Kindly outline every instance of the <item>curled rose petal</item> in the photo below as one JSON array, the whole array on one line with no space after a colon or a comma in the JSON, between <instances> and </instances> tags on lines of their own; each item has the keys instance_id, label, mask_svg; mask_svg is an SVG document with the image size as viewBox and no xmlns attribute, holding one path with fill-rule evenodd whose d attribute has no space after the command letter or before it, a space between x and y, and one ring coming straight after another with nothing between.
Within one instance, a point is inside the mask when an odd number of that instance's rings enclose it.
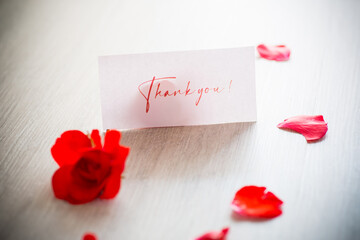
<instances>
[{"instance_id":1,"label":"curled rose petal","mask_svg":"<svg viewBox=\"0 0 360 240\"><path fill-rule=\"evenodd\" d=\"M281 206L283 202L272 193L270 192L265 192L266 188L265 187L249 186L245 186L236 193L232 203L232 208L235 213L243 216L250 217L271 218L279 216L282 213Z\"/></svg>"},{"instance_id":2,"label":"curled rose petal","mask_svg":"<svg viewBox=\"0 0 360 240\"><path fill-rule=\"evenodd\" d=\"M91 233L85 233L83 237L83 240L97 240L97 238L95 234Z\"/></svg>"},{"instance_id":3,"label":"curled rose petal","mask_svg":"<svg viewBox=\"0 0 360 240\"><path fill-rule=\"evenodd\" d=\"M120 166L116 166L112 168L112 171L106 182L103 193L102 194L99 198L102 199L111 199L115 197L118 193L120 189L121 183L121 179L122 167Z\"/></svg>"},{"instance_id":4,"label":"curled rose petal","mask_svg":"<svg viewBox=\"0 0 360 240\"><path fill-rule=\"evenodd\" d=\"M285 129L290 129L295 131L301 134L305 137L307 141L313 141L321 139L326 133L328 129L327 124L327 122L326 124L322 115L318 115L316 116L297 116L286 119L281 123L277 125L278 128Z\"/></svg>"},{"instance_id":5,"label":"curled rose petal","mask_svg":"<svg viewBox=\"0 0 360 240\"><path fill-rule=\"evenodd\" d=\"M80 150L91 147L91 142L89 138L85 134L80 131L76 130L71 130L63 133L60 138L57 139L55 145L51 149L51 153L54 159L60 167L67 164L72 164L78 160L81 155Z\"/></svg>"},{"instance_id":6,"label":"curled rose petal","mask_svg":"<svg viewBox=\"0 0 360 240\"><path fill-rule=\"evenodd\" d=\"M72 175L74 171L71 166L65 166L58 169L54 174L52 180L52 184L55 197L65 200L72 204L82 204L93 201L95 199L99 196L101 192L104 187L104 183L97 185L92 185L94 186L83 184L77 184Z\"/></svg>"},{"instance_id":7,"label":"curled rose petal","mask_svg":"<svg viewBox=\"0 0 360 240\"><path fill-rule=\"evenodd\" d=\"M92 144L96 147L101 149L102 148L101 139L100 135L98 130L93 130L91 133L90 138L92 142Z\"/></svg>"},{"instance_id":8,"label":"curled rose petal","mask_svg":"<svg viewBox=\"0 0 360 240\"><path fill-rule=\"evenodd\" d=\"M290 55L290 49L283 45L272 46L261 44L257 46L257 49L261 57L269 60L282 61L286 61L289 59Z\"/></svg>"},{"instance_id":9,"label":"curled rose petal","mask_svg":"<svg viewBox=\"0 0 360 240\"><path fill-rule=\"evenodd\" d=\"M203 235L195 239L196 240L226 240L226 237L228 233L229 229L230 228L225 228L218 232L216 231L214 231L206 233Z\"/></svg>"}]
</instances>

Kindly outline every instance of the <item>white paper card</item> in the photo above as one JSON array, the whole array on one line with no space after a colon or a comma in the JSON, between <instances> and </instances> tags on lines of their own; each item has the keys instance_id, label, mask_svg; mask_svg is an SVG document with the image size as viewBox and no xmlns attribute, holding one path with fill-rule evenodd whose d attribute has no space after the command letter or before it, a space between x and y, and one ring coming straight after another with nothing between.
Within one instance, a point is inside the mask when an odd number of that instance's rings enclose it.
<instances>
[{"instance_id":1,"label":"white paper card","mask_svg":"<svg viewBox=\"0 0 360 240\"><path fill-rule=\"evenodd\" d=\"M99 70L101 90L101 98L103 125L103 129L128 129L154 127L198 125L256 121L255 67L255 51L253 47L244 47L240 48L157 53L104 56L99 57Z\"/></svg>"}]
</instances>

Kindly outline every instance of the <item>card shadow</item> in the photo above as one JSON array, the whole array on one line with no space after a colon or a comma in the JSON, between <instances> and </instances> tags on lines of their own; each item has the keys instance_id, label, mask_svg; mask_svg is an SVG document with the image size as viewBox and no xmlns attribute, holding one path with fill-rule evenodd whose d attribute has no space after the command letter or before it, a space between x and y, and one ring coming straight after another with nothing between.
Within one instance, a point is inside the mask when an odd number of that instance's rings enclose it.
<instances>
[{"instance_id":1,"label":"card shadow","mask_svg":"<svg viewBox=\"0 0 360 240\"><path fill-rule=\"evenodd\" d=\"M235 222L248 222L259 223L271 221L276 218L271 218L251 217L241 216L233 212L231 214L231 219Z\"/></svg>"},{"instance_id":2,"label":"card shadow","mask_svg":"<svg viewBox=\"0 0 360 240\"><path fill-rule=\"evenodd\" d=\"M203 126L169 127L145 129L123 131L121 144L132 147L124 174L124 178L137 179L157 178L166 179L192 177L209 177L218 171L224 172L233 171L234 161L242 161L241 157L246 157L249 151L246 142L251 140L255 137L256 127L256 123L234 123ZM239 159L233 159L234 151L241 151Z\"/></svg>"}]
</instances>

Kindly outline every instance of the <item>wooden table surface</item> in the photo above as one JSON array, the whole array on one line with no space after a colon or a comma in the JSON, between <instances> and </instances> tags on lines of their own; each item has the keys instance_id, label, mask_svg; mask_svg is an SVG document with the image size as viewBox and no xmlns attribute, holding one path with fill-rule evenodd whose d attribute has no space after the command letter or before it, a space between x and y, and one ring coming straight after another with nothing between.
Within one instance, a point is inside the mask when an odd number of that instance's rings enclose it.
<instances>
[{"instance_id":1,"label":"wooden table surface","mask_svg":"<svg viewBox=\"0 0 360 240\"><path fill-rule=\"evenodd\" d=\"M112 239L143 240L193 239L206 231L230 227L229 240L252 239L325 239L360 239L360 1L339 0L335 1L195 1L191 0L171 1L105 1L85 0L81 1L11 0L0 3L0 239L79 239L87 231L95 232L100 240ZM76 128L85 131L101 128L101 115L97 57L101 55L235 47L261 44L287 44L292 50L291 61L279 63L256 58L258 122L254 123L239 123L220 125L132 130L123 132L122 144L132 147L120 194L112 201L95 201L86 205L74 206L54 198L51 186L51 176L58 167L51 157L50 148L63 131ZM268 221L238 220L232 217L230 203L236 191L244 185L264 185L284 201L282 216ZM321 142L308 144L300 134L280 130L275 126L288 116L322 114L328 123L329 131Z\"/></svg>"}]
</instances>

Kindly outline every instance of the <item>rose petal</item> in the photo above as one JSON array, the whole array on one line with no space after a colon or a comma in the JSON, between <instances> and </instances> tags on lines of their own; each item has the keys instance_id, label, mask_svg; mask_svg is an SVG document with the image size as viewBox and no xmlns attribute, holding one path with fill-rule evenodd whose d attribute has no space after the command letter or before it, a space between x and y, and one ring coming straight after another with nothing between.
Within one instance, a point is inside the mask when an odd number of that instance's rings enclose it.
<instances>
[{"instance_id":1,"label":"rose petal","mask_svg":"<svg viewBox=\"0 0 360 240\"><path fill-rule=\"evenodd\" d=\"M283 202L272 193L270 192L265 193L266 187L249 186L245 186L238 191L235 195L234 199L232 203L232 208L234 212L242 216L255 217L267 218L271 218L279 216L283 212L280 208Z\"/></svg>"},{"instance_id":2,"label":"rose petal","mask_svg":"<svg viewBox=\"0 0 360 240\"><path fill-rule=\"evenodd\" d=\"M290 49L283 45L272 46L261 44L257 46L257 49L261 57L269 60L282 61L286 61L289 59L290 55Z\"/></svg>"},{"instance_id":3,"label":"rose petal","mask_svg":"<svg viewBox=\"0 0 360 240\"><path fill-rule=\"evenodd\" d=\"M121 167L121 171L122 173L125 167L125 162L129 153L130 149L130 148L122 146L119 146L117 149L116 154L115 152L115 157L113 161L113 165L116 165Z\"/></svg>"},{"instance_id":4,"label":"rose petal","mask_svg":"<svg viewBox=\"0 0 360 240\"><path fill-rule=\"evenodd\" d=\"M328 129L327 124L324 120L322 115L318 115L316 116L297 116L286 119L281 123L277 125L278 128L285 129L290 129L295 131L301 134L305 137L307 141L313 141L321 139L326 133Z\"/></svg>"},{"instance_id":5,"label":"rose petal","mask_svg":"<svg viewBox=\"0 0 360 240\"><path fill-rule=\"evenodd\" d=\"M54 193L57 198L65 200L72 204L81 204L89 202L97 198L104 187L105 182L102 184L91 187L92 186L83 186L76 184L73 178L72 174L73 166L63 166L58 169L54 174L52 180L52 184Z\"/></svg>"},{"instance_id":6,"label":"rose petal","mask_svg":"<svg viewBox=\"0 0 360 240\"><path fill-rule=\"evenodd\" d=\"M112 154L114 159L114 165L119 165L123 166L121 171L123 171L125 162L130 150L128 147L120 146L119 141L120 143L121 133L115 130L111 130L106 133L105 137L104 150L105 151Z\"/></svg>"},{"instance_id":7,"label":"rose petal","mask_svg":"<svg viewBox=\"0 0 360 240\"><path fill-rule=\"evenodd\" d=\"M111 159L112 161L111 155L101 150L97 149L91 149L91 150L84 152L81 157L74 166L74 169L72 173L73 180L76 184L81 185L88 185L92 186L92 185L101 183L110 175L111 171Z\"/></svg>"},{"instance_id":8,"label":"rose petal","mask_svg":"<svg viewBox=\"0 0 360 240\"><path fill-rule=\"evenodd\" d=\"M96 148L102 148L101 139L100 135L98 130L93 130L91 134L91 139L93 142Z\"/></svg>"},{"instance_id":9,"label":"rose petal","mask_svg":"<svg viewBox=\"0 0 360 240\"><path fill-rule=\"evenodd\" d=\"M54 174L52 178L52 185L55 196L56 197L60 199L66 199L68 195L68 185L71 184L71 174L72 166L64 166L60 168L54 173Z\"/></svg>"},{"instance_id":10,"label":"rose petal","mask_svg":"<svg viewBox=\"0 0 360 240\"><path fill-rule=\"evenodd\" d=\"M81 149L87 148L91 147L91 142L89 138L84 134L80 131L74 130L70 130L72 131L67 131L62 134L60 138L57 139L55 143L51 149L51 153L54 159L60 167L67 164L74 164L78 160L81 155Z\"/></svg>"},{"instance_id":11,"label":"rose petal","mask_svg":"<svg viewBox=\"0 0 360 240\"><path fill-rule=\"evenodd\" d=\"M106 184L105 182L105 187L103 192L99 198L102 199L111 199L115 197L118 193L120 189L121 183L121 175L123 170L121 166L115 166L117 167L113 167L112 170L111 174L108 178Z\"/></svg>"},{"instance_id":12,"label":"rose petal","mask_svg":"<svg viewBox=\"0 0 360 240\"><path fill-rule=\"evenodd\" d=\"M86 233L85 235L84 233L83 240L97 240L97 238L95 234L91 233Z\"/></svg>"},{"instance_id":13,"label":"rose petal","mask_svg":"<svg viewBox=\"0 0 360 240\"><path fill-rule=\"evenodd\" d=\"M105 136L104 147L103 146L104 151L111 153L115 151L116 151L117 147L118 148L121 136L120 132L115 130L110 130L106 132Z\"/></svg>"},{"instance_id":14,"label":"rose petal","mask_svg":"<svg viewBox=\"0 0 360 240\"><path fill-rule=\"evenodd\" d=\"M195 239L196 240L226 240L226 237L228 233L229 229L230 228L225 228L220 231L221 232L214 231L206 233L203 235Z\"/></svg>"}]
</instances>

